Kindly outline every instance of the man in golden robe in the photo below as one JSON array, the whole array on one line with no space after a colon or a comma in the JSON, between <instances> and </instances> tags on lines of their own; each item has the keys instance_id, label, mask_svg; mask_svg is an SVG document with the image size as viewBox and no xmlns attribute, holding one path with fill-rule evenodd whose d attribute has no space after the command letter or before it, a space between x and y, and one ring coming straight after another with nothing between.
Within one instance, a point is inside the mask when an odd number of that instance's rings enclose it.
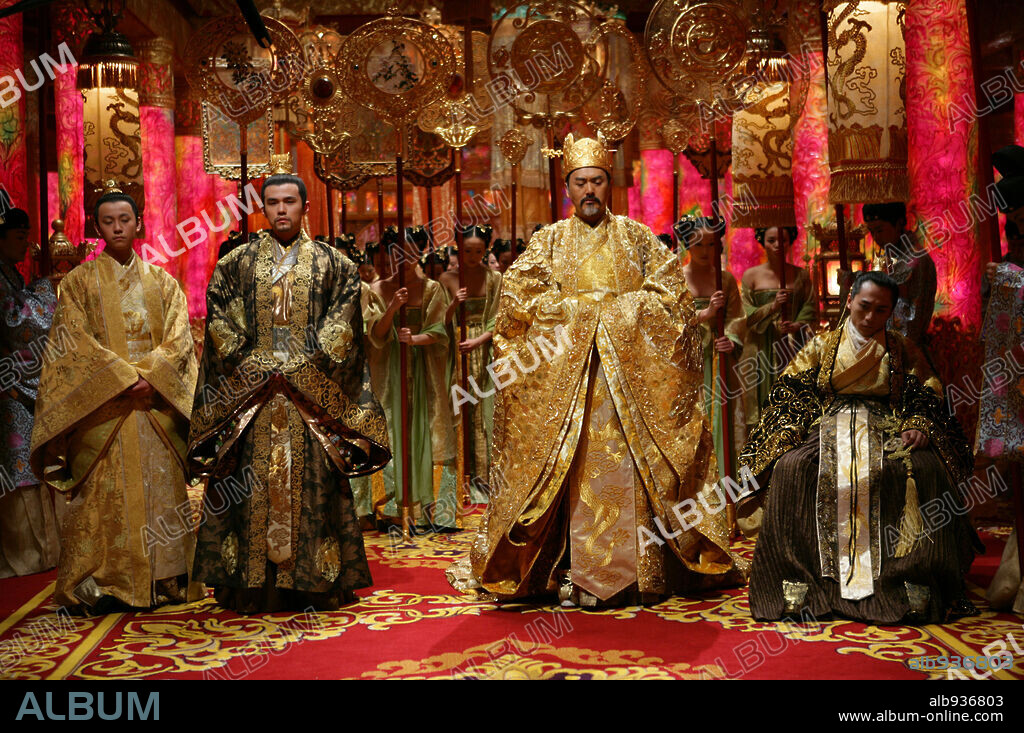
<instances>
[{"instance_id":1,"label":"man in golden robe","mask_svg":"<svg viewBox=\"0 0 1024 733\"><path fill-rule=\"evenodd\" d=\"M710 508L719 509L723 503L711 498L718 478L711 435L703 410L702 334L677 259L645 225L606 211L610 194L609 155L602 140L569 137L564 142L566 188L575 206L575 215L539 231L505 275L494 336L495 357L506 367L495 374L499 388L495 410L490 502L468 564L456 563L447 574L457 589L481 588L502 599L558 592L563 603L588 606L650 600L675 591L741 580L728 546L726 511L708 511L695 518L676 510L680 503L702 497ZM544 348L544 342L568 344L562 348Z\"/></svg>"},{"instance_id":2,"label":"man in golden robe","mask_svg":"<svg viewBox=\"0 0 1024 733\"><path fill-rule=\"evenodd\" d=\"M213 587L219 604L243 613L312 607L328 611L355 599L354 590L370 585L371 579L347 477L364 475L380 469L390 458L385 418L371 390L364 352L360 283L356 266L333 246L311 240L301 226L309 206L303 180L291 174L268 176L263 185L264 212L272 227L219 260L208 286L206 336L189 442L189 462L194 474L210 478L197 540L196 578Z\"/></svg>"},{"instance_id":3,"label":"man in golden robe","mask_svg":"<svg viewBox=\"0 0 1024 733\"><path fill-rule=\"evenodd\" d=\"M185 483L184 460L197 368L185 296L175 280L163 270L142 261L132 250L138 222L135 201L115 189L100 197L94 215L106 247L95 259L77 266L62 281L39 386L30 460L35 473L67 498L60 530L61 545L54 599L57 604L92 613L198 598L198 586L188 587L194 544Z\"/></svg>"},{"instance_id":4,"label":"man in golden robe","mask_svg":"<svg viewBox=\"0 0 1024 733\"><path fill-rule=\"evenodd\" d=\"M941 386L918 348L898 333L884 329L900 294L897 283L887 275L875 271L858 274L848 300L849 316L833 331L817 336L796 355L773 387L758 423L740 454L740 460L767 490L763 521L751 568L750 609L756 619L774 620L808 611L818 618L832 614L874 624L933 623L974 611L963 595L963 579L973 557L974 534L966 518L958 488L972 473L974 457L959 425L943 406Z\"/></svg>"}]
</instances>

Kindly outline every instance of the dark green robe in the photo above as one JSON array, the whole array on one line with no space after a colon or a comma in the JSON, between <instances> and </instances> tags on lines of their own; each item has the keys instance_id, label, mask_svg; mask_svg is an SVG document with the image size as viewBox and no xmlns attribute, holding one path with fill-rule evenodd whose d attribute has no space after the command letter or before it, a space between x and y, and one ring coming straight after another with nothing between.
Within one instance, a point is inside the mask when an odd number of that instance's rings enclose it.
<instances>
[{"instance_id":1,"label":"dark green robe","mask_svg":"<svg viewBox=\"0 0 1024 733\"><path fill-rule=\"evenodd\" d=\"M372 584L347 478L377 471L391 459L384 414L372 393L365 355L358 269L340 252L300 234L291 280L288 325L276 328L272 319L281 294L274 295L275 240L268 234L234 250L218 262L208 288L206 335L189 443L189 464L194 475L209 477L197 545L195 578L215 588L220 603L247 613L293 606L331 608L352 598L352 590ZM288 557L272 560L272 546L287 547ZM281 331L291 340L283 362L280 345ZM288 445L283 460L279 439Z\"/></svg>"}]
</instances>

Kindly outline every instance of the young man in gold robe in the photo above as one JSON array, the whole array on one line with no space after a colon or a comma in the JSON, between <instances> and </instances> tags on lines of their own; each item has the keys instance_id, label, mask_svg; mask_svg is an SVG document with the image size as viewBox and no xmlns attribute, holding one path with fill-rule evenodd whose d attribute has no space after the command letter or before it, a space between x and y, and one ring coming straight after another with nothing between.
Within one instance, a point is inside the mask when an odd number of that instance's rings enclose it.
<instances>
[{"instance_id":1,"label":"young man in gold robe","mask_svg":"<svg viewBox=\"0 0 1024 733\"><path fill-rule=\"evenodd\" d=\"M272 227L219 260L208 287L206 336L189 442L189 462L194 474L210 477L197 541L196 578L213 587L219 604L242 613L308 608L331 610L355 599L354 591L372 583L348 478L378 471L390 458L385 418L371 390L364 351L360 282L356 266L335 248L308 238L301 221L309 206L303 180L290 174L268 176L263 185L264 213Z\"/></svg>"},{"instance_id":2,"label":"young man in gold robe","mask_svg":"<svg viewBox=\"0 0 1024 733\"><path fill-rule=\"evenodd\" d=\"M729 534L725 510L687 513L673 510L700 497L715 510L725 505L713 497L718 476L710 431L704 414L702 336L677 259L645 225L607 211L610 194L609 153L602 140L568 137L563 145L567 189L576 214L534 234L527 249L505 273L493 341L497 359L505 361L499 377L490 478L491 500L469 560L449 568L449 579L458 589L480 587L502 599L558 592L563 603L587 606L653 600L667 593L741 580L728 549Z\"/></svg>"},{"instance_id":3,"label":"young man in gold robe","mask_svg":"<svg viewBox=\"0 0 1024 733\"><path fill-rule=\"evenodd\" d=\"M31 463L35 473L67 498L60 530L61 546L54 602L74 610L94 613L198 598L198 586L189 587L194 540L185 482L184 457L197 370L185 296L175 280L163 270L142 261L132 250L139 220L134 200L114 188L100 198L93 215L106 246L97 257L76 267L63 279L41 377L32 440ZM59 342L68 338L73 346L58 349Z\"/></svg>"},{"instance_id":4,"label":"young man in gold robe","mask_svg":"<svg viewBox=\"0 0 1024 733\"><path fill-rule=\"evenodd\" d=\"M974 611L963 595L963 579L973 557L973 534L957 489L971 475L974 457L958 423L943 406L941 386L918 347L895 331L884 329L900 294L896 281L881 272L860 273L852 285L847 305L850 315L833 331L817 336L796 355L774 386L739 459L767 490L762 528L755 551L750 580L750 610L755 619L774 620L809 612L816 618L834 615L874 624L933 623Z\"/></svg>"}]
</instances>

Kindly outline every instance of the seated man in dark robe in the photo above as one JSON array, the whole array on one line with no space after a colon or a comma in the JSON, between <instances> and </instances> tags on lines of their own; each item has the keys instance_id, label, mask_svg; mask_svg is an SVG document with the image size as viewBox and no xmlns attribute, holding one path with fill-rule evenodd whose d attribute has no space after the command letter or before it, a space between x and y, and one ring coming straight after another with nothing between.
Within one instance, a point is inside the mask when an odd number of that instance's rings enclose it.
<instances>
[{"instance_id":1,"label":"seated man in dark robe","mask_svg":"<svg viewBox=\"0 0 1024 733\"><path fill-rule=\"evenodd\" d=\"M767 621L809 612L817 619L831 614L875 624L932 623L974 611L963 597L963 578L973 558L972 533L957 488L972 473L973 459L963 431L942 405L941 385L914 344L884 326L898 297L898 285L882 272L866 272L856 277L848 301L849 316L834 330L818 336L800 351L774 386L739 459L767 489L763 525L754 556L750 585L750 606L753 617Z\"/></svg>"}]
</instances>

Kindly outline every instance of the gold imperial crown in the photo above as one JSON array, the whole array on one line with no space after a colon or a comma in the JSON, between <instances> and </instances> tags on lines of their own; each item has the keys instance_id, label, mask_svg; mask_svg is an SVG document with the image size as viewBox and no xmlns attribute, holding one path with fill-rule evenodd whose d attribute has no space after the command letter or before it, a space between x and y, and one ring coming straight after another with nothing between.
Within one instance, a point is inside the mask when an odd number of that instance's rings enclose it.
<instances>
[{"instance_id":1,"label":"gold imperial crown","mask_svg":"<svg viewBox=\"0 0 1024 733\"><path fill-rule=\"evenodd\" d=\"M601 168L607 172L611 171L610 154L603 136L599 131L597 138L581 138L577 141L571 132L563 141L562 154L564 163L563 170L566 175L579 168L592 167Z\"/></svg>"}]
</instances>

